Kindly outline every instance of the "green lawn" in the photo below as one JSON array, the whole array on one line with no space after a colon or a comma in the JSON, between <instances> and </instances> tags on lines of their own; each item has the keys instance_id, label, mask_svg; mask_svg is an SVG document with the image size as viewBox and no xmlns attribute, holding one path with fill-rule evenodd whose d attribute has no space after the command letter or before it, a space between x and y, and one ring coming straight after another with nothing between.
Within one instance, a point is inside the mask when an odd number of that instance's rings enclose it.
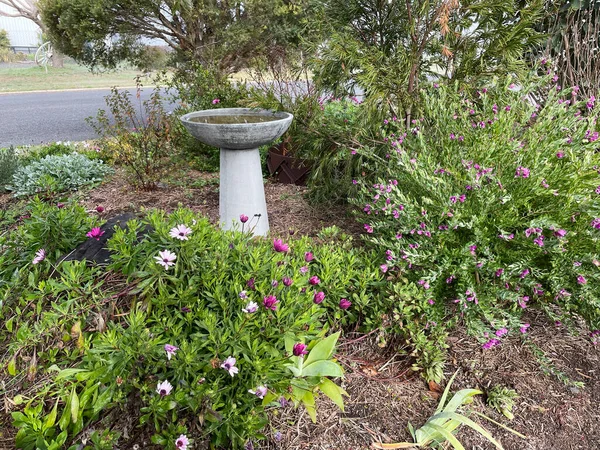
<instances>
[{"instance_id":1,"label":"green lawn","mask_svg":"<svg viewBox=\"0 0 600 450\"><path fill-rule=\"evenodd\" d=\"M64 68L48 67L48 73L42 68L35 65L18 68L12 68L0 67L0 93L42 90L52 90L86 88L103 88L115 86L124 87L135 86L134 76L141 74L138 70L126 69L100 74L92 74L87 68L74 64L65 64Z\"/></svg>"}]
</instances>

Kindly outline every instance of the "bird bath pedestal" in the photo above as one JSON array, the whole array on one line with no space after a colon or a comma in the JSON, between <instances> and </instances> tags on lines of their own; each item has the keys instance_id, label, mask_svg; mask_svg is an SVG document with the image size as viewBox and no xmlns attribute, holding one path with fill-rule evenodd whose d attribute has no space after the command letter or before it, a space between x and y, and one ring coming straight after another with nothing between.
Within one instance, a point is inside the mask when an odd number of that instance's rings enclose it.
<instances>
[{"instance_id":1,"label":"bird bath pedestal","mask_svg":"<svg viewBox=\"0 0 600 450\"><path fill-rule=\"evenodd\" d=\"M254 235L266 235L269 230L268 218L264 190L262 171L258 147L269 143L279 138L288 128L293 118L290 113L240 108L225 108L193 112L180 117L181 122L194 137L205 144L220 148L220 222L223 229L228 230L235 227L240 228L240 215L246 215L249 219L246 226L252 229Z\"/></svg>"}]
</instances>

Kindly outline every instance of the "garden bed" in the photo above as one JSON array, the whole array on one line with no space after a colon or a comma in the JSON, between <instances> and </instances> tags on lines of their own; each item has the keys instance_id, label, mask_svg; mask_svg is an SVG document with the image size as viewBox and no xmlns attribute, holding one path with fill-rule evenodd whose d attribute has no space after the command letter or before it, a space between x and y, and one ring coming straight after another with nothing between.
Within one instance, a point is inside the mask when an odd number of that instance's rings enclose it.
<instances>
[{"instance_id":1,"label":"garden bed","mask_svg":"<svg viewBox=\"0 0 600 450\"><path fill-rule=\"evenodd\" d=\"M456 330L450 337L449 362L445 371L446 379L456 370L460 370L453 389L466 388L486 389L497 384L514 388L520 396L514 409L515 419L511 422L485 405L481 396L475 399L475 409L526 435L527 441L491 424L484 424L507 450L568 449L588 450L600 446L600 378L600 349L591 345L584 327L579 330L579 336L571 334L565 327L557 327L541 315L529 313L530 332L526 335L509 337L501 345L489 350L482 350L480 342ZM385 348L379 348L376 334L366 335L347 332L335 356L347 371L342 385L350 395L342 412L326 398L318 399L318 423L312 424L304 409L283 408L270 415L266 441L254 444L256 449L310 449L353 450L369 448L374 441L393 442L411 440L406 425L420 426L433 414L441 393L435 384L428 385L411 369L412 359L397 352L399 342L389 342ZM214 224L218 218L218 182L215 174L188 171L178 180L186 180L180 186L167 182L153 192L135 192L127 186L118 170L115 175L97 187L77 195L84 206L91 210L100 205L104 206L103 219L142 208L158 208L170 211L182 204L209 217ZM265 186L273 235L286 236L291 231L314 237L323 227L335 225L352 234L359 232L344 208L322 209L311 207L303 198L305 188L268 182ZM150 434L135 427L135 421L120 421L127 438L125 448L161 448L150 443ZM14 433L8 413L14 408L6 398L0 422L0 449L13 449ZM458 435L465 448L492 449L491 444L465 428ZM535 344L545 352L552 374L544 373L529 343ZM2 195L0 205L14 202L8 195ZM197 442L194 449L208 448L205 443ZM576 387L573 382L584 382L585 388ZM45 378L38 378L37 384L43 383Z\"/></svg>"}]
</instances>

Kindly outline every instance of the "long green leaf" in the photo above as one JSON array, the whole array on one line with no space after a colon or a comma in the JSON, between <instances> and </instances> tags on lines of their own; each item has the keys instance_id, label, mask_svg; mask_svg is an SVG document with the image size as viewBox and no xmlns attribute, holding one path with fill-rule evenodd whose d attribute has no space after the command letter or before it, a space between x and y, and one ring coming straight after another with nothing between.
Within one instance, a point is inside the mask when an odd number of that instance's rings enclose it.
<instances>
[{"instance_id":1,"label":"long green leaf","mask_svg":"<svg viewBox=\"0 0 600 450\"><path fill-rule=\"evenodd\" d=\"M462 389L454 394L454 395L447 405L443 410L445 412L454 412L460 407L465 404L467 400L476 395L482 394L482 392L478 390L474 389Z\"/></svg>"},{"instance_id":2,"label":"long green leaf","mask_svg":"<svg viewBox=\"0 0 600 450\"><path fill-rule=\"evenodd\" d=\"M423 426L423 428L427 427L431 428L435 431L452 445L454 449L459 450L465 450L463 446L453 434L442 426L432 423L428 423ZM431 442L418 442L422 445L428 444ZM443 441L437 440L441 443Z\"/></svg>"},{"instance_id":3,"label":"long green leaf","mask_svg":"<svg viewBox=\"0 0 600 450\"><path fill-rule=\"evenodd\" d=\"M487 420L504 429L510 432L523 439L527 439L527 436L526 436L507 426L494 420L487 416L483 414L476 411L473 411L475 414Z\"/></svg>"},{"instance_id":4,"label":"long green leaf","mask_svg":"<svg viewBox=\"0 0 600 450\"><path fill-rule=\"evenodd\" d=\"M309 376L316 376L339 377L343 377L343 370L340 365L332 361L324 360L319 360L303 367L302 372L302 376L308 377Z\"/></svg>"},{"instance_id":5,"label":"long green leaf","mask_svg":"<svg viewBox=\"0 0 600 450\"><path fill-rule=\"evenodd\" d=\"M340 387L327 378L324 378L319 387L324 394L328 397L344 412L344 407L343 394L347 395L345 391Z\"/></svg>"},{"instance_id":6,"label":"long green leaf","mask_svg":"<svg viewBox=\"0 0 600 450\"><path fill-rule=\"evenodd\" d=\"M453 375L449 381L443 393L435 413L436 414L442 411L451 386L458 373L458 369Z\"/></svg>"},{"instance_id":7,"label":"long green leaf","mask_svg":"<svg viewBox=\"0 0 600 450\"><path fill-rule=\"evenodd\" d=\"M432 418L452 419L470 427L479 433L487 439L493 444L500 450L504 450L501 444L495 440L491 434L485 429L480 425L463 415L452 412L443 412L433 416Z\"/></svg>"},{"instance_id":8,"label":"long green leaf","mask_svg":"<svg viewBox=\"0 0 600 450\"><path fill-rule=\"evenodd\" d=\"M317 343L311 351L304 362L305 367L306 366L314 362L321 360L326 360L330 358L333 353L335 346L340 335L340 331L336 333L331 335Z\"/></svg>"}]
</instances>

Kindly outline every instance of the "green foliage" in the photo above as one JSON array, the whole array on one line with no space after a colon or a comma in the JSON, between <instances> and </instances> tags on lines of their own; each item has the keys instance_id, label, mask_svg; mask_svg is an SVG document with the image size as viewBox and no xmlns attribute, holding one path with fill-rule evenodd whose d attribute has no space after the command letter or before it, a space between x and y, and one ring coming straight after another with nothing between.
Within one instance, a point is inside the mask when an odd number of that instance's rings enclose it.
<instances>
[{"instance_id":1,"label":"green foliage","mask_svg":"<svg viewBox=\"0 0 600 450\"><path fill-rule=\"evenodd\" d=\"M69 143L56 142L54 143L38 146L31 147L27 147L19 149L19 158L23 166L26 166L47 156L58 156L71 154L77 149Z\"/></svg>"},{"instance_id":2,"label":"green foliage","mask_svg":"<svg viewBox=\"0 0 600 450\"><path fill-rule=\"evenodd\" d=\"M172 120L165 111L159 87L154 89L149 99L144 101L139 100L139 105L135 105L131 98L132 94L128 90L120 91L114 86L110 95L105 98L109 110L99 110L95 119L89 117L87 121L101 138L98 144L101 154L106 155L108 160L125 168L128 176L128 182L135 187L147 190L156 189L156 184L170 168L171 162L169 158L177 147L177 137L172 131ZM136 97L140 98L141 86L138 79L138 84Z\"/></svg>"},{"instance_id":3,"label":"green foliage","mask_svg":"<svg viewBox=\"0 0 600 450\"><path fill-rule=\"evenodd\" d=\"M157 211L118 230L108 244L114 258L110 268L87 267L85 262L58 262L58 257L78 243L93 224L82 208L69 205L60 208L35 201L29 219L20 227L0 239L0 298L6 299L0 311L5 326L0 332L0 340L7 343L7 368L13 382L42 373L52 379L32 394L22 410L13 413L14 425L18 427L17 443L20 448L69 448L83 429L91 425L97 432L86 444L92 449L104 449L119 446L119 436L111 432L119 415L110 411L131 411L156 444L172 449L181 433L193 440L211 439L212 445L239 449L249 441L262 439L268 411L292 403L304 406L312 419L316 420L316 396L319 391L343 409L344 390L330 379L343 376L343 370L333 358L339 333L330 333L330 327L362 322L367 326L377 326L386 304L380 293L381 276L364 251L353 249L349 238L332 229L322 235L320 244L304 238L288 242L289 252L277 252L270 241L253 239L248 233L222 232L212 227L207 220L183 208L170 215ZM173 251L175 264L166 269L156 259L163 250ZM186 240L175 239L171 230L182 223L190 228ZM33 266L31 260L39 248L47 249L46 259ZM161 394L156 390L162 381L170 381L172 391ZM236 374L222 367L229 357L235 358ZM273 296L279 301L272 310L264 306L264 299ZM326 295L323 303L314 303L314 293L321 291ZM303 343L307 346L304 358L293 346ZM165 343L179 347L172 355L166 354ZM347 310L339 306L341 297L352 301ZM25 401L17 396L13 401L19 406ZM317 284L308 281L315 275L320 279Z\"/></svg>"},{"instance_id":4,"label":"green foliage","mask_svg":"<svg viewBox=\"0 0 600 450\"><path fill-rule=\"evenodd\" d=\"M487 405L495 409L511 420L514 418L512 411L516 400L519 396L515 390L499 385L495 385L486 392L487 398Z\"/></svg>"},{"instance_id":5,"label":"green foliage","mask_svg":"<svg viewBox=\"0 0 600 450\"><path fill-rule=\"evenodd\" d=\"M372 157L369 169L380 175L363 180L354 204L360 208L368 242L379 251L383 270L417 284L422 293L410 306L420 313L432 327L461 322L489 348L500 343L500 338L511 330L526 333L528 325L520 322L524 309L534 306L542 310L553 320L585 319L592 330L600 329L600 305L597 291L600 215L598 205L600 154L596 151L598 135L596 130L597 110L567 90L560 90L548 79L534 78L518 87L505 78L472 96L449 85L424 92L424 114L407 133L392 120L383 129L378 150L366 145L359 152L366 156L387 151L388 158ZM529 101L534 96L540 99L537 105Z\"/></svg>"},{"instance_id":6,"label":"green foliage","mask_svg":"<svg viewBox=\"0 0 600 450\"><path fill-rule=\"evenodd\" d=\"M8 36L8 32L6 30L0 29L0 51L7 50L9 49L10 45L10 41Z\"/></svg>"},{"instance_id":7,"label":"green foliage","mask_svg":"<svg viewBox=\"0 0 600 450\"><path fill-rule=\"evenodd\" d=\"M12 182L9 188L17 197L42 193L48 196L70 190L76 190L82 186L99 182L105 176L111 173L112 169L99 160L91 160L86 156L76 153L66 155L56 156L50 155L19 169L14 173Z\"/></svg>"},{"instance_id":8,"label":"green foliage","mask_svg":"<svg viewBox=\"0 0 600 450\"><path fill-rule=\"evenodd\" d=\"M10 62L13 60L14 54L10 49L10 41L6 30L0 29L0 62Z\"/></svg>"},{"instance_id":9,"label":"green foliage","mask_svg":"<svg viewBox=\"0 0 600 450\"><path fill-rule=\"evenodd\" d=\"M294 115L294 119L282 142L283 153L297 158L311 168L308 183L309 190L308 195L310 200L319 203L342 203L347 201L350 181L362 172L362 157L351 157L353 145L363 138L371 136L373 128L368 115L357 98L334 98L330 96L320 96L318 91L308 82L298 80L294 82L286 81L280 83L266 84L250 90L250 97L246 102L248 106L290 112Z\"/></svg>"},{"instance_id":10,"label":"green foliage","mask_svg":"<svg viewBox=\"0 0 600 450\"><path fill-rule=\"evenodd\" d=\"M171 125L173 134L179 142L178 148L180 156L195 169L200 170L217 171L219 166L219 150L201 143L188 132L179 121L179 117L189 112L208 109L239 107L241 101L249 95L244 84L235 85L212 67L207 68L198 63L190 63L190 65L176 69L173 74L164 74L156 78L155 83L164 86L171 101L177 105L173 112Z\"/></svg>"},{"instance_id":11,"label":"green foliage","mask_svg":"<svg viewBox=\"0 0 600 450\"><path fill-rule=\"evenodd\" d=\"M316 41L312 68L319 86L333 90L336 95L351 93L358 87L365 95L369 107L376 115L382 112L410 120L417 116L420 105L419 86L429 77L455 80L461 82L488 79L494 74L520 73L523 69L522 54L541 38L531 27L540 18L541 1L531 2L524 6L510 0L500 2L485 0L463 2L433 1L381 2L376 0L368 1L323 0L320 17L327 45L322 45L322 41Z\"/></svg>"},{"instance_id":12,"label":"green foliage","mask_svg":"<svg viewBox=\"0 0 600 450\"><path fill-rule=\"evenodd\" d=\"M163 70L167 68L170 58L169 52L166 48L158 46L146 46L143 50L137 66L139 70L148 71Z\"/></svg>"},{"instance_id":13,"label":"green foliage","mask_svg":"<svg viewBox=\"0 0 600 450\"><path fill-rule=\"evenodd\" d=\"M14 174L19 166L19 160L17 156L13 147L6 148L0 149L0 192L4 191L7 185L11 183Z\"/></svg>"},{"instance_id":14,"label":"green foliage","mask_svg":"<svg viewBox=\"0 0 600 450\"><path fill-rule=\"evenodd\" d=\"M19 295L23 290L33 288L36 293L43 296L43 292L37 290L39 280L50 273L52 266L48 261L54 261L71 251L81 242L85 240L85 234L94 226L94 221L81 206L71 204L61 205L49 205L35 197L29 204L18 220L21 226L4 233L0 237L0 307L0 317L4 320L7 327L14 324L17 330L15 318L10 319L12 313L6 307L11 306L19 300L26 303L16 305L19 309L12 311L16 317L23 313L23 318L27 317L22 310L30 300ZM47 259L37 264L33 264L36 252L44 250ZM38 300L39 308L43 307L43 302Z\"/></svg>"},{"instance_id":15,"label":"green foliage","mask_svg":"<svg viewBox=\"0 0 600 450\"><path fill-rule=\"evenodd\" d=\"M302 31L307 2L289 3L282 0L261 0L248 3L192 2L145 0L134 2L118 2L114 0L41 0L39 7L46 30L51 40L61 52L92 68L106 67L115 69L121 61L127 60L137 64L145 57L143 38L161 39L176 52L180 62L196 62L206 66L218 66L221 72L228 73L246 65L250 59L258 55L274 59L299 42Z\"/></svg>"}]
</instances>

